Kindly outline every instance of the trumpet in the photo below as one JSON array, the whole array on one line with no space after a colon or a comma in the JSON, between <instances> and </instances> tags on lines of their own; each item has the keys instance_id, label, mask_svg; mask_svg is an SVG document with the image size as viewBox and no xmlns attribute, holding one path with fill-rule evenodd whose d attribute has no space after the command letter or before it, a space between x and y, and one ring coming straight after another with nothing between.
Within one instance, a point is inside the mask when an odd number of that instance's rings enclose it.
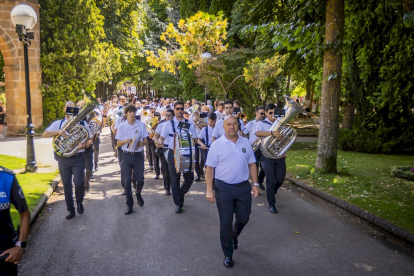
<instances>
[{"instance_id":1,"label":"trumpet","mask_svg":"<svg viewBox=\"0 0 414 276\"><path fill-rule=\"evenodd\" d=\"M239 113L237 116L238 118L243 120L247 118L247 115L243 112Z\"/></svg>"},{"instance_id":2,"label":"trumpet","mask_svg":"<svg viewBox=\"0 0 414 276\"><path fill-rule=\"evenodd\" d=\"M147 117L148 115L149 117L149 113L148 110L146 110L143 112L143 116Z\"/></svg>"}]
</instances>

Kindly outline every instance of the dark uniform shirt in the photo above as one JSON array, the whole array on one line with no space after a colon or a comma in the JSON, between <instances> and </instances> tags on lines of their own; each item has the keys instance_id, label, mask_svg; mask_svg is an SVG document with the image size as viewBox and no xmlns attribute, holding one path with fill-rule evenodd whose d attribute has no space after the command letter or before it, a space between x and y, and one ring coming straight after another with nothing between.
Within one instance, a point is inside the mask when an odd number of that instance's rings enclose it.
<instances>
[{"instance_id":1,"label":"dark uniform shirt","mask_svg":"<svg viewBox=\"0 0 414 276\"><path fill-rule=\"evenodd\" d=\"M14 226L11 218L10 211L11 204L13 204L19 213L25 212L28 208L27 203L22 190L13 172L0 166L0 251L10 248L10 245L14 230Z\"/></svg>"}]
</instances>

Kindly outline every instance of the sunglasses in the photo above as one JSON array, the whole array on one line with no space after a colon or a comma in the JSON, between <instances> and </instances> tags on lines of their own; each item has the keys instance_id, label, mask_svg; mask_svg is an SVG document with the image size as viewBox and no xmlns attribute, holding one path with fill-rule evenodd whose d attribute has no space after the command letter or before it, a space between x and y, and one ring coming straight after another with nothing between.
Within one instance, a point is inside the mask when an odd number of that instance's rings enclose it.
<instances>
[{"instance_id":1,"label":"sunglasses","mask_svg":"<svg viewBox=\"0 0 414 276\"><path fill-rule=\"evenodd\" d=\"M274 112L268 112L269 116L270 115L274 114Z\"/></svg>"},{"instance_id":2,"label":"sunglasses","mask_svg":"<svg viewBox=\"0 0 414 276\"><path fill-rule=\"evenodd\" d=\"M184 108L175 108L175 110L179 111L181 111L179 110L184 111Z\"/></svg>"},{"instance_id":3,"label":"sunglasses","mask_svg":"<svg viewBox=\"0 0 414 276\"><path fill-rule=\"evenodd\" d=\"M265 116L265 113L260 113L261 116Z\"/></svg>"}]
</instances>

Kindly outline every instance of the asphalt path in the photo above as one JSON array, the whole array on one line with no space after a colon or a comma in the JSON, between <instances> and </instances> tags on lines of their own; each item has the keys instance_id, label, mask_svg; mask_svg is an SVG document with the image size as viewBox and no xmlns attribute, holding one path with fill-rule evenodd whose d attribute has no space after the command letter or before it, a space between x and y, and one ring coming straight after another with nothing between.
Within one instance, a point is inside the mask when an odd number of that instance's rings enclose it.
<instances>
[{"instance_id":1,"label":"asphalt path","mask_svg":"<svg viewBox=\"0 0 414 276\"><path fill-rule=\"evenodd\" d=\"M414 259L410 252L405 253L376 239L362 227L325 206L314 202L302 194L292 191L286 183L278 193L276 205L280 213L275 215L269 212L264 193L254 200L250 220L239 238L239 249L233 254L234 267L230 269L222 265L223 257L219 237L219 221L217 208L205 200L205 182L195 182L186 196L183 214L175 214L172 197L164 194L162 179L156 181L152 172L146 171L143 195L146 204L140 208L135 201L134 213L128 216L124 215L126 204L125 196L121 196L120 168L111 150L107 127L102 135L100 168L91 184L91 192L87 194L84 202L85 213L70 220L65 220L66 210L61 184L31 229L25 257L19 267L20 275L297 275L413 275Z\"/></svg>"}]
</instances>

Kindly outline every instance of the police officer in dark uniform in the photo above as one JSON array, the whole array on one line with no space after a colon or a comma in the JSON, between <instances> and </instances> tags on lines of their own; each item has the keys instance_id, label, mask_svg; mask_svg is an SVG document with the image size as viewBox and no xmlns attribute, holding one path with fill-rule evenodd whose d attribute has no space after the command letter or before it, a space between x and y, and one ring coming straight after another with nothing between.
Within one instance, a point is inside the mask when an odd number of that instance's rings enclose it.
<instances>
[{"instance_id":1,"label":"police officer in dark uniform","mask_svg":"<svg viewBox=\"0 0 414 276\"><path fill-rule=\"evenodd\" d=\"M225 256L223 263L225 267L233 267L232 255L234 250L238 248L238 237L248 221L251 212L252 198L251 194L252 190L255 198L259 195L257 176L256 160L251 146L248 139L240 136L238 133L238 121L236 117L229 115L224 118L223 125L225 134L211 145L207 158L206 165L206 177L207 189L206 196L207 200L213 203L216 198L220 221L220 237L222 249ZM249 174L253 181L253 187L249 182ZM213 181L215 193L213 191Z\"/></svg>"},{"instance_id":2,"label":"police officer in dark uniform","mask_svg":"<svg viewBox=\"0 0 414 276\"><path fill-rule=\"evenodd\" d=\"M85 143L80 143L78 151L75 155L68 157L57 156L59 171L63 184L65 197L68 213L65 219L72 219L75 215L75 211L73 198L72 179L73 174L73 182L75 185L75 193L78 213L83 215L84 211L83 202L85 191L84 175L85 165L84 149L90 145L91 140L89 140ZM56 120L49 126L41 137L46 138L53 137L57 135L67 136L68 134L62 130L71 117L68 113L63 120ZM89 134L89 139L92 138L88 124L80 122L87 130ZM64 111L68 107L74 107L74 102L69 101L65 104Z\"/></svg>"},{"instance_id":3,"label":"police officer in dark uniform","mask_svg":"<svg viewBox=\"0 0 414 276\"><path fill-rule=\"evenodd\" d=\"M30 226L30 212L22 190L15 176L14 172L5 168L0 165L0 276L17 275L17 265L20 261L24 252L24 250L27 246L26 242ZM20 215L20 232L15 235L14 226L10 214L10 209L12 203Z\"/></svg>"}]
</instances>

